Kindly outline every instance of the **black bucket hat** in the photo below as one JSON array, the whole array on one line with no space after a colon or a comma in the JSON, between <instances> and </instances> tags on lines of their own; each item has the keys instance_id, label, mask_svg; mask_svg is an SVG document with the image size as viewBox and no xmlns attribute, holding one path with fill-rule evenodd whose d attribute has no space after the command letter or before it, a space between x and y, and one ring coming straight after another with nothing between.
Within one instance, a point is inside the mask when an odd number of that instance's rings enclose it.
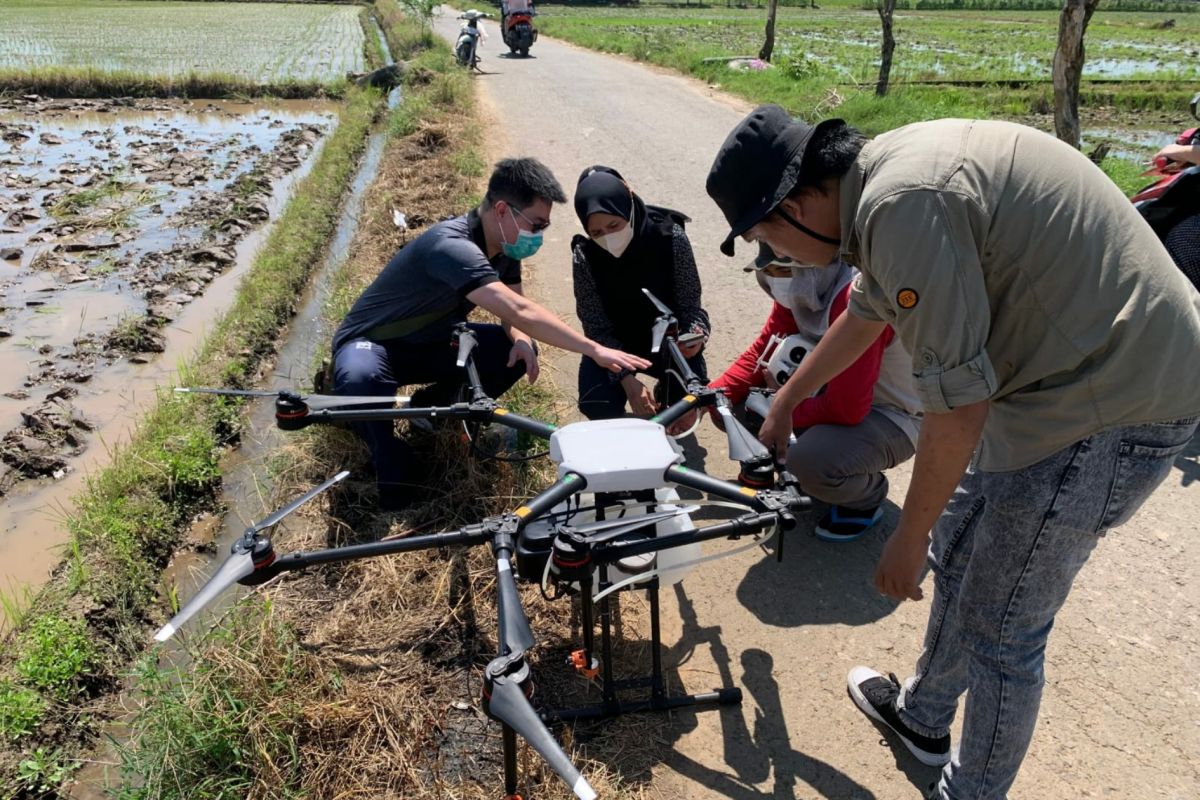
<instances>
[{"instance_id":1,"label":"black bucket hat","mask_svg":"<svg viewBox=\"0 0 1200 800\"><path fill-rule=\"evenodd\" d=\"M734 256L734 241L766 216L787 197L797 182L807 146L817 132L827 127L845 124L843 120L830 119L813 126L794 120L780 105L761 105L739 123L723 143L712 165L706 184L706 191L721 209L732 229L720 247L726 256Z\"/></svg>"}]
</instances>

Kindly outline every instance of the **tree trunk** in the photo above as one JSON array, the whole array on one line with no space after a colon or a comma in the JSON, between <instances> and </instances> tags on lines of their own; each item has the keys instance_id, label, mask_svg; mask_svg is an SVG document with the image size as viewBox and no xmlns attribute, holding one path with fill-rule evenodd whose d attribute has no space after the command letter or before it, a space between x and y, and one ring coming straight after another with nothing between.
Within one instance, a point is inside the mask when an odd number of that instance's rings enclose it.
<instances>
[{"instance_id":1,"label":"tree trunk","mask_svg":"<svg viewBox=\"0 0 1200 800\"><path fill-rule=\"evenodd\" d=\"M765 41L759 53L759 59L769 62L771 60L775 39L775 29L778 0L769 0L768 11L765 33Z\"/></svg>"},{"instance_id":2,"label":"tree trunk","mask_svg":"<svg viewBox=\"0 0 1200 800\"><path fill-rule=\"evenodd\" d=\"M882 39L881 62L878 82L876 88L876 95L881 97L887 95L895 43L893 32L893 21L895 6L895 0L883 0L881 5L876 8L882 22Z\"/></svg>"},{"instance_id":3,"label":"tree trunk","mask_svg":"<svg viewBox=\"0 0 1200 800\"><path fill-rule=\"evenodd\" d=\"M1084 39L1086 29L1099 0L1066 0L1060 18L1058 43L1053 62L1053 82L1055 127L1057 138L1076 147L1080 147L1080 129L1078 111L1080 81L1085 58Z\"/></svg>"}]
</instances>

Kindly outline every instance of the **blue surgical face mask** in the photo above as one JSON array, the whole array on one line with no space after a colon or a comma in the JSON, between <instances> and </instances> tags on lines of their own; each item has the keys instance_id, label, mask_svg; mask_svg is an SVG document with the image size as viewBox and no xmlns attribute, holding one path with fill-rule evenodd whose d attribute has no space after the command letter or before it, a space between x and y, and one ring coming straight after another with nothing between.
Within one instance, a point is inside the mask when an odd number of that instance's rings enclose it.
<instances>
[{"instance_id":1,"label":"blue surgical face mask","mask_svg":"<svg viewBox=\"0 0 1200 800\"><path fill-rule=\"evenodd\" d=\"M543 233L534 233L518 228L517 238L512 244L504 241L503 225L500 229L502 240L502 251L506 256L515 260L523 260L531 257L539 250L543 243ZM512 206L508 206L512 211L526 221L531 222L520 211Z\"/></svg>"}]
</instances>

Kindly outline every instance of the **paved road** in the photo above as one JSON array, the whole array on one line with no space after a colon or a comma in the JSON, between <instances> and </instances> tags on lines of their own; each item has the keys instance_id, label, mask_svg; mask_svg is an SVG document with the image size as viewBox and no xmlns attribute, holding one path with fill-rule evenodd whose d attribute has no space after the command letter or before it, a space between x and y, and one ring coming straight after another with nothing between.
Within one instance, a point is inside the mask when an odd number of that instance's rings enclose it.
<instances>
[{"instance_id":1,"label":"paved road","mask_svg":"<svg viewBox=\"0 0 1200 800\"><path fill-rule=\"evenodd\" d=\"M782 566L754 551L698 569L666 603L664 640L674 644L669 659L691 692L738 684L746 694L741 709L676 714L672 753L655 773L654 786L665 797L914 799L929 780L929 770L881 746L881 734L854 710L844 694L844 673L857 662L906 675L919 651L928 603L899 606L879 598L867 586L884 537L877 532L854 544L831 548L805 535L791 539ZM1200 646L1196 622L1200 596L1200 443L1195 443L1154 499L1133 523L1107 537L1077 583L1049 645L1046 695L1036 737L1013 798L1193 798L1200 783ZM581 169L596 162L616 166L647 201L681 209L694 219L689 227L716 332L708 354L717 371L756 333L769 306L739 266L717 251L725 224L702 188L719 142L750 107L694 81L542 38L528 60L504 58L494 22L476 85L496 124L489 133L491 156L534 154L552 167L569 194ZM537 296L565 318L574 322L568 241L580 229L569 206L557 210L543 250L530 264ZM703 433L709 470L730 476L718 439ZM894 522L909 475L895 470L885 530ZM574 360L558 364L556 378L568 395L574 393ZM438 32L453 39L458 25L448 14L437 22Z\"/></svg>"}]
</instances>

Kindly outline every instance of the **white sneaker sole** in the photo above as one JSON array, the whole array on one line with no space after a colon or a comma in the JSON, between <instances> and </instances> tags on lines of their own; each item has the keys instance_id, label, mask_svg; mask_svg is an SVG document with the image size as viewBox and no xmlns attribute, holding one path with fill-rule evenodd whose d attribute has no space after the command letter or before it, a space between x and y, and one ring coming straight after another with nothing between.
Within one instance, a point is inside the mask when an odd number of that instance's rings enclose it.
<instances>
[{"instance_id":1,"label":"white sneaker sole","mask_svg":"<svg viewBox=\"0 0 1200 800\"><path fill-rule=\"evenodd\" d=\"M854 679L855 669L847 677L847 688L853 702L863 713L881 724L898 737L913 756L924 765L934 767L943 767L951 760L951 753L935 754L921 749L880 715L858 688L858 684L868 677L886 677L877 673L863 677L863 675L858 676L858 680Z\"/></svg>"}]
</instances>

